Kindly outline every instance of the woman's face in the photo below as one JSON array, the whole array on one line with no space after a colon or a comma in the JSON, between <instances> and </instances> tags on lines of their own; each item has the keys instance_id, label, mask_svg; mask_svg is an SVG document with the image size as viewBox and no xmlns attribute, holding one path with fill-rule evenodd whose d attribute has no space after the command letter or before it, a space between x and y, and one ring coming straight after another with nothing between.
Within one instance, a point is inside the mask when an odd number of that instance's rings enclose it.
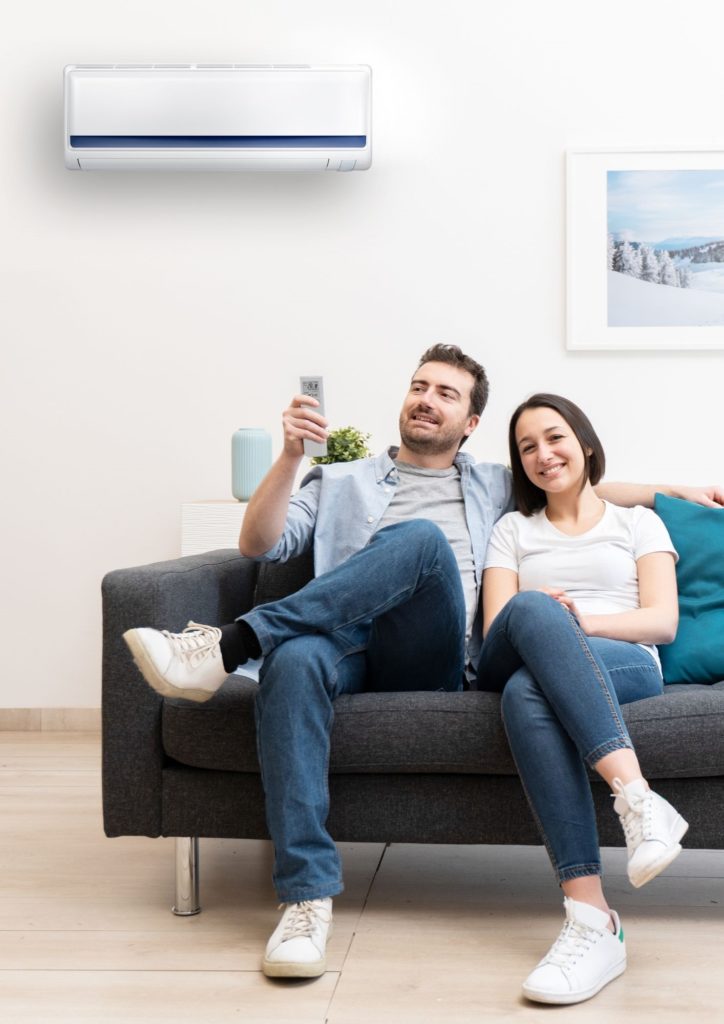
<instances>
[{"instance_id":1,"label":"woman's face","mask_svg":"<svg viewBox=\"0 0 724 1024\"><path fill-rule=\"evenodd\" d=\"M515 435L522 466L529 480L545 492L559 494L580 491L585 469L586 459L579 441L565 419L555 409L544 406L524 410L516 423Z\"/></svg>"}]
</instances>

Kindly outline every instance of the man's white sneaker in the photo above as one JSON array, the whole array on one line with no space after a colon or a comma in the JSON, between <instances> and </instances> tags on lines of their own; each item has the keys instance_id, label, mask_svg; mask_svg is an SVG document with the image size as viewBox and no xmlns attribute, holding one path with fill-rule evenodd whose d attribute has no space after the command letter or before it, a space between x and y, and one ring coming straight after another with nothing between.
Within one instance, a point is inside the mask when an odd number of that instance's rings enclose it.
<instances>
[{"instance_id":1,"label":"man's white sneaker","mask_svg":"<svg viewBox=\"0 0 724 1024\"><path fill-rule=\"evenodd\" d=\"M528 999L539 1002L558 1004L571 1004L589 999L626 969L626 952L623 933L618 915L613 910L610 915L591 905L565 898L566 923L552 947L524 982L523 993ZM616 930L616 935L608 928L611 919Z\"/></svg>"},{"instance_id":2,"label":"man's white sneaker","mask_svg":"<svg viewBox=\"0 0 724 1024\"><path fill-rule=\"evenodd\" d=\"M614 810L619 815L625 836L628 854L627 876L634 887L640 887L664 870L681 852L680 841L688 829L688 824L666 800L646 787L644 779L638 779L625 785L618 779L613 779Z\"/></svg>"},{"instance_id":3,"label":"man's white sneaker","mask_svg":"<svg viewBox=\"0 0 724 1024\"><path fill-rule=\"evenodd\" d=\"M179 697L201 702L213 696L228 676L223 664L220 647L221 629L190 622L182 633L173 633L147 628L130 629L122 635L130 650L136 664L150 686L164 696Z\"/></svg>"},{"instance_id":4,"label":"man's white sneaker","mask_svg":"<svg viewBox=\"0 0 724 1024\"><path fill-rule=\"evenodd\" d=\"M319 899L288 904L277 927L268 942L262 966L263 974L272 977L317 977L326 971L326 942L332 931L332 898Z\"/></svg>"}]
</instances>

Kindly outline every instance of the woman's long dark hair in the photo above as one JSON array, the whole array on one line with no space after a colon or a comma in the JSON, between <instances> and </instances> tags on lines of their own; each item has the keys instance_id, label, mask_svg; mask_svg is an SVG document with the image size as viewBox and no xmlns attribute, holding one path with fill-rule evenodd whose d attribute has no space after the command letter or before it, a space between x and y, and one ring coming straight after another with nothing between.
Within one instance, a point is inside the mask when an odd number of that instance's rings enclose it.
<instances>
[{"instance_id":1,"label":"woman's long dark hair","mask_svg":"<svg viewBox=\"0 0 724 1024\"><path fill-rule=\"evenodd\" d=\"M519 405L512 416L509 427L509 445L513 482L513 493L517 508L523 515L529 516L546 506L547 500L546 492L532 483L524 471L515 436L517 423L523 411L543 407L551 408L563 418L576 437L584 453L585 463L581 491L588 480L595 486L601 479L605 471L605 454L601 443L590 421L580 408L568 399L553 394L537 393Z\"/></svg>"}]
</instances>

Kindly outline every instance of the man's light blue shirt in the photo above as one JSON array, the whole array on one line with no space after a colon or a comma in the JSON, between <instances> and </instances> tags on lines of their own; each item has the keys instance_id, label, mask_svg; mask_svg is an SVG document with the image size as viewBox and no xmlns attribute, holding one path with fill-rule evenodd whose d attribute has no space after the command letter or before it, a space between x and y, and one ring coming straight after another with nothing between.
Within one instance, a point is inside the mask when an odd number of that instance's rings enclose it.
<instances>
[{"instance_id":1,"label":"man's light blue shirt","mask_svg":"<svg viewBox=\"0 0 724 1024\"><path fill-rule=\"evenodd\" d=\"M299 491L291 498L284 531L276 545L257 559L261 561L284 561L301 554L313 546L315 576L329 571L366 546L376 530L393 496L400 476L394 462L398 449L393 447L377 456L352 462L313 467L303 480ZM514 508L510 470L499 464L477 463L469 453L457 452L454 462L460 473L462 494L473 553L476 585L479 595L486 550L493 526L502 515ZM482 637L482 629L478 613L468 656L475 664Z\"/></svg>"}]
</instances>

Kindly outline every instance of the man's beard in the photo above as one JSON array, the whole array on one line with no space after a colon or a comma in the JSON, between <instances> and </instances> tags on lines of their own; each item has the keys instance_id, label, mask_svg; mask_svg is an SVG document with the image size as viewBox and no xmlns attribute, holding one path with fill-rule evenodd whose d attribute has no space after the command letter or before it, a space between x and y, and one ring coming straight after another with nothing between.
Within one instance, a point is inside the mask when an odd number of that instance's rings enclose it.
<instances>
[{"instance_id":1,"label":"man's beard","mask_svg":"<svg viewBox=\"0 0 724 1024\"><path fill-rule=\"evenodd\" d=\"M450 426L445 431L431 434L426 431L419 434L408 431L408 421L402 413L399 420L399 430L401 439L407 449L418 454L435 455L458 449L463 435L458 427Z\"/></svg>"}]
</instances>

